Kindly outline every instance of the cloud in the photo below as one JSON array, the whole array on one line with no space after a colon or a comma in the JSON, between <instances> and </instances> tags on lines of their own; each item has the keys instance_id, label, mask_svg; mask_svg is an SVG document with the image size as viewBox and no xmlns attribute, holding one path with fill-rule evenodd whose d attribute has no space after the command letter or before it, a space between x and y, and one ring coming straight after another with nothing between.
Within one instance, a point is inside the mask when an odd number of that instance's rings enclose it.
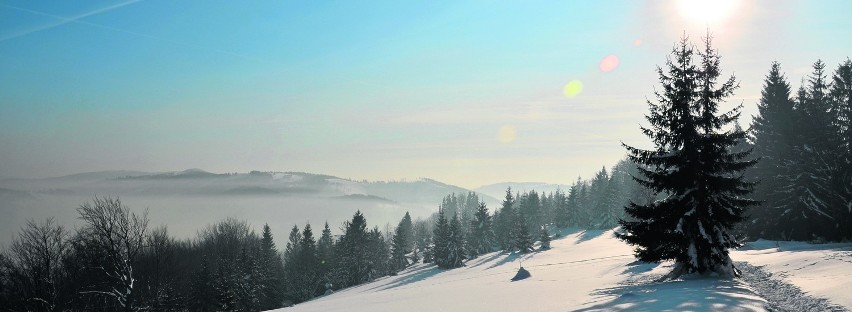
<instances>
[{"instance_id":1,"label":"cloud","mask_svg":"<svg viewBox=\"0 0 852 312\"><path fill-rule=\"evenodd\" d=\"M58 20L53 22L37 26L0 37L0 42L28 35L61 26L69 23L76 22L81 19L91 16L108 12L143 0L130 0L97 9L70 17L65 17L19 7L2 4L0 6L44 16L51 17Z\"/></svg>"}]
</instances>

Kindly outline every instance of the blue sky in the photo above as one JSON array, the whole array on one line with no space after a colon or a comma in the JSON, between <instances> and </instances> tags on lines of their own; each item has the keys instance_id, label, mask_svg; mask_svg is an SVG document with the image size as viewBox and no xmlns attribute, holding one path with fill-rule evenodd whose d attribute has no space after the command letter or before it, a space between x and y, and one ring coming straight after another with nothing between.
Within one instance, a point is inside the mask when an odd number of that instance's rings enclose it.
<instances>
[{"instance_id":1,"label":"blue sky","mask_svg":"<svg viewBox=\"0 0 852 312\"><path fill-rule=\"evenodd\" d=\"M432 1L417 3L406 1L0 1L0 177L43 177L90 171L122 169L168 171L197 167L216 172L259 170L319 172L356 179L383 180L428 177L467 187L505 181L539 181L565 184L618 161L625 153L618 143L644 144L637 128L646 109L644 99L653 93L655 66L663 64L670 46L684 33L697 40L709 26L722 55L725 74L736 73L742 86L733 102L745 104L747 115L753 114L762 81L772 60L779 60L795 87L813 61L820 57L832 67L852 54L852 21L845 15L852 11L852 1L730 1L730 7L712 20L690 0L666 1L572 1L550 2ZM582 91L572 98L564 95L564 86L573 79L582 82ZM601 60L613 54L619 62L612 70L602 71Z\"/></svg>"}]
</instances>

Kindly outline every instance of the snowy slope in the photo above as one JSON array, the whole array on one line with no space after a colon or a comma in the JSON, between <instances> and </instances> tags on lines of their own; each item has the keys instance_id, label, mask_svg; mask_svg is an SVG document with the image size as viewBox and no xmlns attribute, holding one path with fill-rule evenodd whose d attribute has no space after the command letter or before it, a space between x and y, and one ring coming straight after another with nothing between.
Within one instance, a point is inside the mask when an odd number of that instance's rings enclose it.
<instances>
[{"instance_id":1,"label":"snowy slope","mask_svg":"<svg viewBox=\"0 0 852 312\"><path fill-rule=\"evenodd\" d=\"M438 269L432 265L417 265L394 276L382 278L370 283L339 291L334 294L278 311L543 311L658 311L673 310L762 311L767 303L740 280L696 279L678 280L658 283L652 280L667 272L667 264L658 266L634 262L630 247L612 237L612 231L567 231L563 237L552 242L553 250L526 255L487 254L466 263L466 267L447 271ZM518 282L510 282L521 262L532 276Z\"/></svg>"},{"instance_id":2,"label":"snowy slope","mask_svg":"<svg viewBox=\"0 0 852 312\"><path fill-rule=\"evenodd\" d=\"M830 244L812 244L800 242L780 242L760 240L756 242L749 243L739 250L732 253L732 258L737 261L745 261L752 265L761 267L775 278L779 278L797 287L810 296L827 299L832 304L844 306L847 310L852 308L852 243Z\"/></svg>"}]
</instances>

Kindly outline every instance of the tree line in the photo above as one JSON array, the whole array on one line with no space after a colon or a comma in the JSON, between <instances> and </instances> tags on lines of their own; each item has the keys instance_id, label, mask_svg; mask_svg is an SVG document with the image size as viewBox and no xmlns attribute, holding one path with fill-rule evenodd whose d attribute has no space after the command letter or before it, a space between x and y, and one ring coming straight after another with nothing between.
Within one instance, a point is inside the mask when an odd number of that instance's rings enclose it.
<instances>
[{"instance_id":1,"label":"tree line","mask_svg":"<svg viewBox=\"0 0 852 312\"><path fill-rule=\"evenodd\" d=\"M578 180L567 195L560 190L548 194L535 192L513 193L509 188L501 207L492 213L476 193L450 194L443 198L436 213L428 218L413 220L407 212L392 231L381 232L377 226L369 228L365 216L359 212L341 226L339 235L334 235L327 222L317 236L310 224L292 227L283 249L278 249L268 224L258 234L247 222L231 218L203 227L193 239L177 239L169 235L166 226L150 227L147 212L136 214L116 197L96 197L76 209L84 225L72 231L50 219L39 222L29 220L8 248L0 253L0 308L11 311L121 310L194 311L259 311L295 304L341 289L393 274L418 263L431 263L447 269L463 266L464 262L485 253L499 251L524 253L549 249L552 228L571 226L607 228L620 216L618 206L629 199L624 184L629 184L627 163L622 162L610 171L603 169L589 181ZM605 212L592 212L599 207L607 207Z\"/></svg>"},{"instance_id":2,"label":"tree line","mask_svg":"<svg viewBox=\"0 0 852 312\"><path fill-rule=\"evenodd\" d=\"M794 93L778 62L773 62L764 82L758 106L759 114L753 119L749 144L760 161L755 167L747 172L747 177L760 182L756 187L755 198L761 200L762 204L749 211L750 220L743 225L742 231L752 238L762 238L782 240L837 241L852 239L852 133L850 129L852 113L852 62L848 59L838 65L830 77L826 70L826 64L819 59L813 64L811 74L801 80L798 90Z\"/></svg>"}]
</instances>

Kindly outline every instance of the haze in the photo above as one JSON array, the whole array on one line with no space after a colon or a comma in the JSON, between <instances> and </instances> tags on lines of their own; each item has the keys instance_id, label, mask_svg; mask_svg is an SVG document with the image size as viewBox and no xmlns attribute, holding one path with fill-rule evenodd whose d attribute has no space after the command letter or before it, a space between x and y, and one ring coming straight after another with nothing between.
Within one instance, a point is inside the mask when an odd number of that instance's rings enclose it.
<instances>
[{"instance_id":1,"label":"haze","mask_svg":"<svg viewBox=\"0 0 852 312\"><path fill-rule=\"evenodd\" d=\"M709 27L725 60L723 70L734 71L743 84L736 97L746 106L744 124L754 112L760 84L773 58L783 63L790 77L803 77L816 56L810 47L819 47L819 57L833 65L845 59L852 45L848 39L852 21L842 15L852 10L849 1L744 1L722 6L721 12L698 17L688 1L618 1L538 5L483 2L377 3L240 2L80 1L57 3L1 1L0 14L0 177L46 177L105 170L177 171L197 167L213 172L247 172L253 170L319 172L352 179L390 180L426 177L469 188L506 181L572 182L624 157L619 141L637 145L646 142L637 129L655 82L654 67L663 63L673 43L684 33L698 39ZM567 86L572 80L583 84L569 97Z\"/></svg>"}]
</instances>

